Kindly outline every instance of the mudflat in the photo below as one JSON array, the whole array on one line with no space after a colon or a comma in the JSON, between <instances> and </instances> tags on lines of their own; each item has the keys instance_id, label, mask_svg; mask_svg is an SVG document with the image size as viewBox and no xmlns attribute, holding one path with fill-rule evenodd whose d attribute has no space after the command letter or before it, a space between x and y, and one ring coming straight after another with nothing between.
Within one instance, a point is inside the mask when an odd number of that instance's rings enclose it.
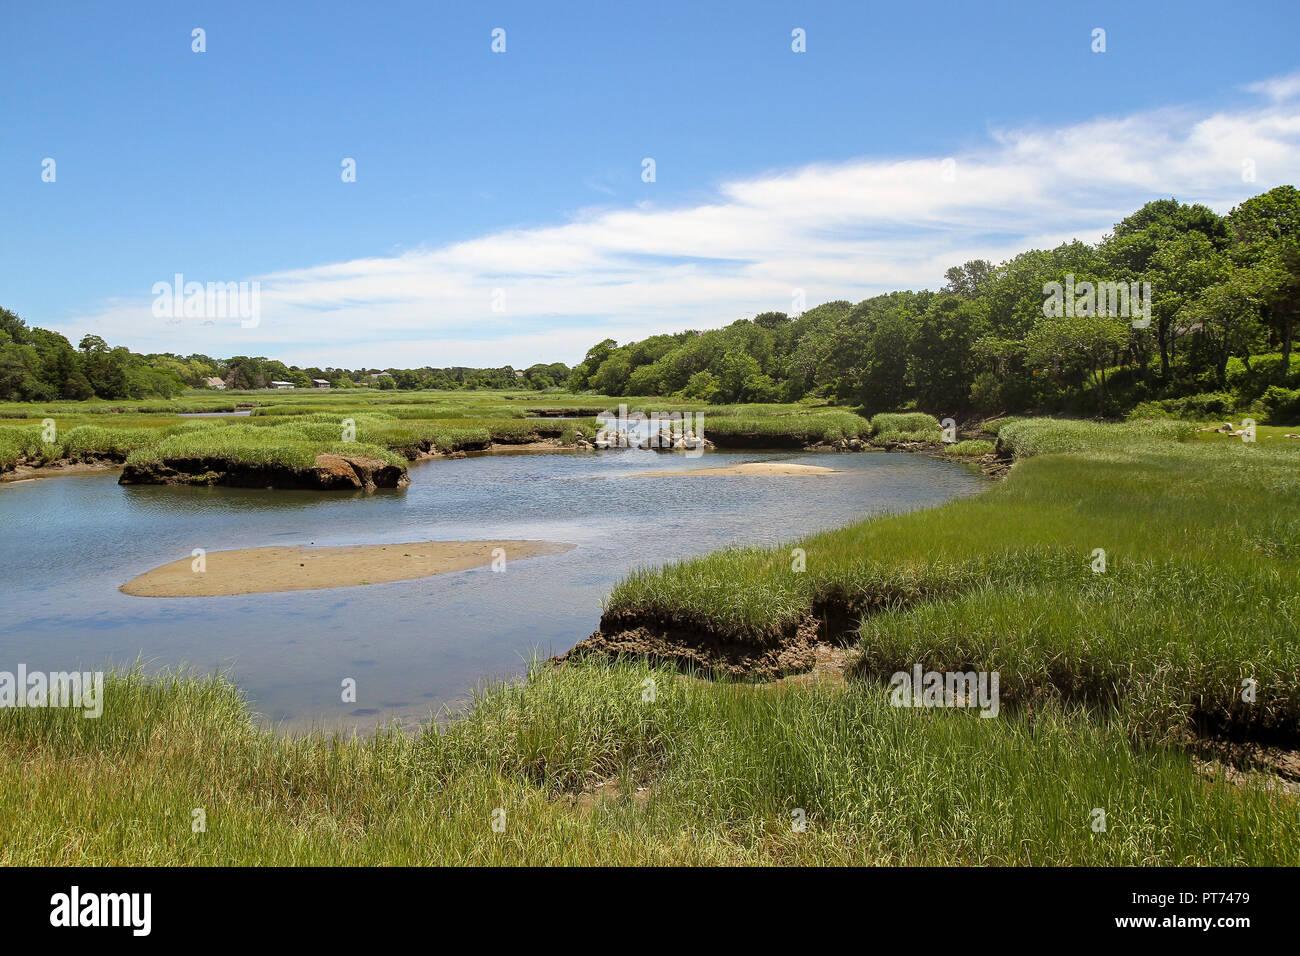
<instances>
[{"instance_id":1,"label":"mudflat","mask_svg":"<svg viewBox=\"0 0 1300 956\"><path fill-rule=\"evenodd\" d=\"M784 462L752 462L730 466L690 470L648 472L638 473L630 477L661 477L678 476L683 477L733 475L795 476L833 474L837 470L827 467Z\"/></svg>"},{"instance_id":2,"label":"mudflat","mask_svg":"<svg viewBox=\"0 0 1300 956\"><path fill-rule=\"evenodd\" d=\"M209 552L201 558L187 557L161 566L131 579L119 588L125 594L144 597L200 597L332 588L406 580L488 565L503 555L505 561L562 553L575 547L569 543L522 540L492 541L426 541L392 544L327 547L305 546L281 546Z\"/></svg>"}]
</instances>

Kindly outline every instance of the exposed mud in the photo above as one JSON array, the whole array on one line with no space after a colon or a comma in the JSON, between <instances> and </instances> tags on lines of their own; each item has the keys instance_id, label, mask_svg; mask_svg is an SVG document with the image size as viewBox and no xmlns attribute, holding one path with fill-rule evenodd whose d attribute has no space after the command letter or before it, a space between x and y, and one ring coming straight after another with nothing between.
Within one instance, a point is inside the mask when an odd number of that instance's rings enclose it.
<instances>
[{"instance_id":1,"label":"exposed mud","mask_svg":"<svg viewBox=\"0 0 1300 956\"><path fill-rule=\"evenodd\" d=\"M563 418L567 419L580 418L592 418L610 413L610 409L604 408L565 408L543 407L534 408L530 407L524 410L527 415L545 418Z\"/></svg>"},{"instance_id":2,"label":"exposed mud","mask_svg":"<svg viewBox=\"0 0 1300 956\"><path fill-rule=\"evenodd\" d=\"M83 459L22 459L11 470L0 473L0 483L16 482L65 475L89 474L120 469L124 459L105 456Z\"/></svg>"},{"instance_id":3,"label":"exposed mud","mask_svg":"<svg viewBox=\"0 0 1300 956\"><path fill-rule=\"evenodd\" d=\"M604 804L617 804L624 801L630 801L635 805L643 808L648 805L650 797L650 788L646 786L638 786L625 792L618 777L613 777L594 784L577 793L564 794L561 798L570 806L582 810L590 811Z\"/></svg>"},{"instance_id":4,"label":"exposed mud","mask_svg":"<svg viewBox=\"0 0 1300 956\"><path fill-rule=\"evenodd\" d=\"M705 426L702 431L702 436L718 448L737 449L769 449L803 448L808 445L804 438L796 435L784 435L765 433L749 433L739 432L721 433Z\"/></svg>"},{"instance_id":5,"label":"exposed mud","mask_svg":"<svg viewBox=\"0 0 1300 956\"><path fill-rule=\"evenodd\" d=\"M834 469L812 465L808 465L786 462L747 462L739 465L678 471L641 472L628 476L633 478L646 477L687 477L710 476L817 476L837 473Z\"/></svg>"},{"instance_id":6,"label":"exposed mud","mask_svg":"<svg viewBox=\"0 0 1300 956\"><path fill-rule=\"evenodd\" d=\"M985 475L996 480L1005 477L1014 463L1014 457L1008 452L995 444L995 452L982 456L960 456L950 454L948 450L951 446L942 442L906 441L889 441L875 444L859 439L841 439L832 443L815 443L802 446L803 450L811 452L903 452L924 454L939 459L974 465ZM995 441L996 435L976 431L971 433L959 432L958 436L960 440L975 439Z\"/></svg>"},{"instance_id":7,"label":"exposed mud","mask_svg":"<svg viewBox=\"0 0 1300 956\"><path fill-rule=\"evenodd\" d=\"M809 671L816 665L819 622L810 616L792 626L777 640L765 644L669 623L641 622L630 615L606 615L602 617L601 628L555 661L562 662L593 656L638 658L672 665L685 672L692 672L711 677L752 680L773 680L792 674Z\"/></svg>"},{"instance_id":8,"label":"exposed mud","mask_svg":"<svg viewBox=\"0 0 1300 956\"><path fill-rule=\"evenodd\" d=\"M1300 750L1249 741L1234 741L1190 735L1186 741L1198 769L1207 776L1217 777L1221 774L1228 784L1245 788L1256 787L1300 797Z\"/></svg>"}]
</instances>

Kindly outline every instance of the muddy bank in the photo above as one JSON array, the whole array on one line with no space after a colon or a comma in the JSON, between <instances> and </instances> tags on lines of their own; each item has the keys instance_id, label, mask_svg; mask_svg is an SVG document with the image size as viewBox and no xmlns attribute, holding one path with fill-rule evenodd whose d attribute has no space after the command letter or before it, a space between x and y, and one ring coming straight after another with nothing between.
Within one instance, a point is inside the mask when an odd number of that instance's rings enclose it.
<instances>
[{"instance_id":1,"label":"muddy bank","mask_svg":"<svg viewBox=\"0 0 1300 956\"><path fill-rule=\"evenodd\" d=\"M21 461L10 470L0 473L0 483L16 482L65 475L89 474L117 470L123 467L123 460L104 457L80 460L64 459L41 461Z\"/></svg>"},{"instance_id":2,"label":"muddy bank","mask_svg":"<svg viewBox=\"0 0 1300 956\"><path fill-rule=\"evenodd\" d=\"M949 445L941 443L909 442L888 443L885 450L919 453L943 460L969 464L978 467L982 473L991 478L998 479L1006 476L1014 462L1013 455L995 449L993 453L981 456L969 456L953 455L948 452ZM991 439L993 436L976 436Z\"/></svg>"},{"instance_id":3,"label":"muddy bank","mask_svg":"<svg viewBox=\"0 0 1300 956\"><path fill-rule=\"evenodd\" d=\"M979 432L958 434L961 440L981 439L996 443L993 453L981 456L965 456L949 454L950 445L942 442L908 441L888 441L876 444L858 439L841 439L837 442L811 444L803 447L805 451L850 453L855 452L903 452L925 454L935 458L974 465L990 478L999 479L1006 475L1014 462L1013 455L996 442L996 436Z\"/></svg>"},{"instance_id":4,"label":"muddy bank","mask_svg":"<svg viewBox=\"0 0 1300 956\"><path fill-rule=\"evenodd\" d=\"M818 621L810 616L791 626L775 641L760 643L704 628L641 619L634 614L606 614L602 617L601 628L565 654L552 659L555 664L591 656L615 658L628 657L673 665L684 671L693 671L709 677L766 681L811 670L818 661L816 648L821 628Z\"/></svg>"},{"instance_id":5,"label":"muddy bank","mask_svg":"<svg viewBox=\"0 0 1300 956\"><path fill-rule=\"evenodd\" d=\"M924 583L916 582L906 586L882 586L868 592L847 593L839 588L814 599L810 610L772 627L759 629L715 623L691 614L655 614L637 608L608 610L601 617L599 629L555 662L589 655L638 657L672 664L710 676L766 681L812 670L817 661L816 646L825 645L840 647L856 643L859 621L865 615L933 598L939 591Z\"/></svg>"},{"instance_id":6,"label":"muddy bank","mask_svg":"<svg viewBox=\"0 0 1300 956\"><path fill-rule=\"evenodd\" d=\"M807 439L804 435L733 432L720 432L705 425L701 436L718 448L747 450L762 449L792 449L809 447Z\"/></svg>"},{"instance_id":7,"label":"muddy bank","mask_svg":"<svg viewBox=\"0 0 1300 956\"><path fill-rule=\"evenodd\" d=\"M579 408L529 407L524 410L527 415L542 418L559 418L568 419L591 418L602 415L609 414L610 410L606 408Z\"/></svg>"},{"instance_id":8,"label":"muddy bank","mask_svg":"<svg viewBox=\"0 0 1300 956\"><path fill-rule=\"evenodd\" d=\"M333 547L296 546L259 548L211 552L200 558L185 557L137 576L119 587L124 594L145 597L199 597L334 588L406 580L490 565L496 557L509 561L569 551L574 545L558 542L507 540L499 541L428 541L394 544Z\"/></svg>"},{"instance_id":9,"label":"muddy bank","mask_svg":"<svg viewBox=\"0 0 1300 956\"><path fill-rule=\"evenodd\" d=\"M406 468L371 458L330 454L317 455L313 466L305 468L273 463L255 464L210 457L187 457L167 458L160 461L125 465L118 484L201 485L252 488L324 490L358 490L371 491L377 488L401 488L410 483Z\"/></svg>"},{"instance_id":10,"label":"muddy bank","mask_svg":"<svg viewBox=\"0 0 1300 956\"><path fill-rule=\"evenodd\" d=\"M492 454L532 452L560 452L591 449L591 444L581 441L565 442L557 438L533 438L525 441L509 442L492 440L485 442L474 442L449 452L443 452L431 447L417 452L411 459L415 463L439 460L456 460Z\"/></svg>"}]
</instances>

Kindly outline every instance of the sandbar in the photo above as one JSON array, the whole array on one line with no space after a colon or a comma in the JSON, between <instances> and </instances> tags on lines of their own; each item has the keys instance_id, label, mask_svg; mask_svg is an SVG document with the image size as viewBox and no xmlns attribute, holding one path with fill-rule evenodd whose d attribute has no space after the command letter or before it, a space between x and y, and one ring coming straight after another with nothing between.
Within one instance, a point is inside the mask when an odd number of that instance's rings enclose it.
<instances>
[{"instance_id":1,"label":"sandbar","mask_svg":"<svg viewBox=\"0 0 1300 956\"><path fill-rule=\"evenodd\" d=\"M355 586L406 580L490 565L496 548L503 549L507 570L510 561L566 552L575 546L563 542L507 540L499 541L425 541L393 544L326 547L306 546L279 546L207 552L202 558L187 557L168 563L131 579L119 588L124 594L145 597L191 597L265 593Z\"/></svg>"},{"instance_id":2,"label":"sandbar","mask_svg":"<svg viewBox=\"0 0 1300 956\"><path fill-rule=\"evenodd\" d=\"M646 472L634 474L630 477L644 477L744 475L793 476L820 475L837 473L835 469L821 466L800 464L787 462L750 462L737 465L704 469Z\"/></svg>"}]
</instances>

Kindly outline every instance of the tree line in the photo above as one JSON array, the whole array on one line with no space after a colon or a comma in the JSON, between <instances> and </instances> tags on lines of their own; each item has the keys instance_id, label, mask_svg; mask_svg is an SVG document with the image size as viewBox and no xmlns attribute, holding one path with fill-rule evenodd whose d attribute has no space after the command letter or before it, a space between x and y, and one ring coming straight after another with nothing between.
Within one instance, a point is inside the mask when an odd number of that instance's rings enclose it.
<instances>
[{"instance_id":1,"label":"tree line","mask_svg":"<svg viewBox=\"0 0 1300 956\"><path fill-rule=\"evenodd\" d=\"M1230 407L1257 401L1266 390L1299 386L1291 361L1296 313L1300 303L1300 191L1284 185L1258 195L1220 216L1204 205L1157 199L1121 221L1098 245L1075 240L1052 249L1027 251L997 265L979 259L948 269L940 291L896 291L857 302L831 301L794 316L772 311L715 330L659 335L620 346L609 338L592 347L570 376L569 388L613 395L668 395L710 403L763 402L824 398L881 411L914 408L950 414L973 409L989 413L1040 410L1106 415L1136 407L1177 411L1201 404ZM1116 286L1123 292L1149 290L1149 303L1137 298L1116 315ZM1075 292L1074 300L1062 304L1058 286Z\"/></svg>"},{"instance_id":2,"label":"tree line","mask_svg":"<svg viewBox=\"0 0 1300 956\"><path fill-rule=\"evenodd\" d=\"M60 333L30 326L10 310L0 308L0 401L172 398L190 388L258 389L272 387L272 382L289 382L296 387L311 388L316 380L327 381L333 388L374 387L385 389L455 389L560 388L567 384L571 369L563 363L536 364L523 371L508 366L492 369L464 367L400 369L347 369L291 366L272 358L241 356L219 359L200 354L182 356L170 353L139 354L120 346L111 348L100 335L85 335L76 348Z\"/></svg>"}]
</instances>

